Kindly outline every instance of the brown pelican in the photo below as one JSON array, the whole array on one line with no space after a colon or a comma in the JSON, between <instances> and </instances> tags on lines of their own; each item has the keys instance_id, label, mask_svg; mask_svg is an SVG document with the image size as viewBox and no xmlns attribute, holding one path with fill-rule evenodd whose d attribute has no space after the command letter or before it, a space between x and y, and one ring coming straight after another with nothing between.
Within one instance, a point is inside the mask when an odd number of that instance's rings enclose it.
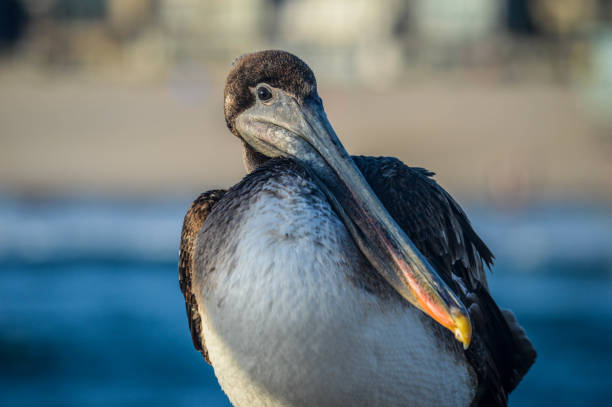
<instances>
[{"instance_id":1,"label":"brown pelican","mask_svg":"<svg viewBox=\"0 0 612 407\"><path fill-rule=\"evenodd\" d=\"M352 157L346 152L327 119L312 70L296 56L282 51L264 51L243 56L234 63L225 86L225 120L231 132L242 140L247 177L229 189L205 192L193 202L184 219L178 274L195 347L214 368L216 376L232 403L237 406L428 406L506 405L508 396L535 360L535 350L510 312L500 310L489 294L484 268L492 263L493 255L473 229L459 205L431 178L433 174L424 169L408 167L393 157Z\"/></svg>"}]
</instances>

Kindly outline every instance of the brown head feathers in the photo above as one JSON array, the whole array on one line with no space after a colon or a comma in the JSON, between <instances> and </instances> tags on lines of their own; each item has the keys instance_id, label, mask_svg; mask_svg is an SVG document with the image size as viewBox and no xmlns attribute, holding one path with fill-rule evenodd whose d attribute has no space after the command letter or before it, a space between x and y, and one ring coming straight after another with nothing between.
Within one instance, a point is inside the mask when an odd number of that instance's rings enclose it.
<instances>
[{"instance_id":1,"label":"brown head feathers","mask_svg":"<svg viewBox=\"0 0 612 407\"><path fill-rule=\"evenodd\" d=\"M314 74L307 64L294 55L285 51L275 50L267 50L244 55L236 59L226 81L224 96L224 109L227 126L236 136L240 137L234 130L233 123L236 116L243 111L253 105L255 98L250 89L261 83L266 83L272 87L279 88L295 96L299 101L311 96L317 96L316 81Z\"/></svg>"}]
</instances>

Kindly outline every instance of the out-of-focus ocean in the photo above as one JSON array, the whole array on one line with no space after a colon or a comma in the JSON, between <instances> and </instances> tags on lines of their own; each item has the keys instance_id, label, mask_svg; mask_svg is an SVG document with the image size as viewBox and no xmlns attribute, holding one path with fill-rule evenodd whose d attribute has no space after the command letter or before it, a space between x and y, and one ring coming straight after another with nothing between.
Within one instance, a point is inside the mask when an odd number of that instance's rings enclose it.
<instances>
[{"instance_id":1,"label":"out-of-focus ocean","mask_svg":"<svg viewBox=\"0 0 612 407\"><path fill-rule=\"evenodd\" d=\"M182 219L189 199L168 201L122 201L83 199L28 200L7 198L0 200L0 406L229 406L211 368L193 348L186 321L184 303L177 281L178 246ZM544 205L505 213L477 207L467 208L474 226L498 257L490 279L491 290L500 306L513 309L540 353L537 362L510 399L512 406L544 406L609 405L612 395L612 212L601 209Z\"/></svg>"}]
</instances>

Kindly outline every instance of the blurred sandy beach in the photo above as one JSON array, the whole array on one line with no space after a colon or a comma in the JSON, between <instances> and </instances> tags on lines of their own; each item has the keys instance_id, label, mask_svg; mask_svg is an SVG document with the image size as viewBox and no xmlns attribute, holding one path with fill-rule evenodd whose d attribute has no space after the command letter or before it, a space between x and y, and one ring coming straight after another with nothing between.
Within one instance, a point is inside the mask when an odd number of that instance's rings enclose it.
<instances>
[{"instance_id":1,"label":"blurred sandy beach","mask_svg":"<svg viewBox=\"0 0 612 407\"><path fill-rule=\"evenodd\" d=\"M397 87L340 86L323 82L319 85L329 118L351 154L396 156L410 165L426 167L436 172L440 183L467 201L514 204L562 198L580 203L593 199L604 204L612 202L612 140L603 124L592 121L583 100L571 87L544 83L509 83L453 77L440 72L439 77L406 79ZM126 83L105 77L40 74L25 69L0 72L0 184L5 191L21 194L72 193L83 191L117 194L159 194L202 190L214 187L229 187L243 176L239 141L225 129L222 106L223 82L206 76L204 69L186 78L178 77L156 82Z\"/></svg>"}]
</instances>

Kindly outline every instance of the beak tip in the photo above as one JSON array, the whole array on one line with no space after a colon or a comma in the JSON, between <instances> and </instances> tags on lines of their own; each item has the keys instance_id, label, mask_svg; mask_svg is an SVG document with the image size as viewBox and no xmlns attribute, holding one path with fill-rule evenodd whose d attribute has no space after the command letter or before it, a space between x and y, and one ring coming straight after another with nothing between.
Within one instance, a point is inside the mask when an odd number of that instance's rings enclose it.
<instances>
[{"instance_id":1,"label":"beak tip","mask_svg":"<svg viewBox=\"0 0 612 407\"><path fill-rule=\"evenodd\" d=\"M462 343L464 350L467 350L471 342L472 331L472 327L471 322L468 315L464 311L457 309L453 308L451 311L451 315L455 325L453 332L457 340Z\"/></svg>"}]
</instances>

